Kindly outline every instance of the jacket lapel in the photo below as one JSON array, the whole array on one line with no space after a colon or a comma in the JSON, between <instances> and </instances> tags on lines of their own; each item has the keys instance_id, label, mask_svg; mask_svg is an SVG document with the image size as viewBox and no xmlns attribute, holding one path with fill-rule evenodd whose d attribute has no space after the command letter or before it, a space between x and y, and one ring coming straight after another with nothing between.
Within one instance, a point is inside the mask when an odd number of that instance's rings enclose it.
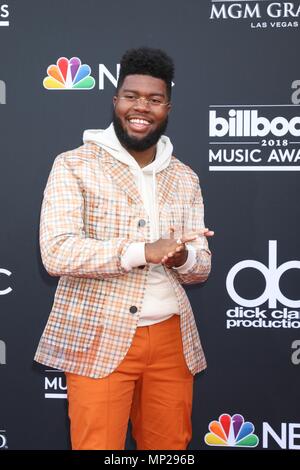
<instances>
[{"instance_id":1,"label":"jacket lapel","mask_svg":"<svg viewBox=\"0 0 300 470\"><path fill-rule=\"evenodd\" d=\"M170 204L179 197L178 186L178 176L176 170L175 158L172 156L169 166L160 172L156 174L157 190L158 203L160 209L166 204Z\"/></svg>"},{"instance_id":2,"label":"jacket lapel","mask_svg":"<svg viewBox=\"0 0 300 470\"><path fill-rule=\"evenodd\" d=\"M121 162L107 152L103 150L100 158L104 167L104 171L112 177L118 186L124 190L134 203L140 205L144 205L132 174L129 169L128 165ZM175 171L175 166L174 157L172 157L168 167L156 174L156 195L158 200L158 204L160 209L166 204L171 202L176 197L177 193L178 177Z\"/></svg>"}]
</instances>

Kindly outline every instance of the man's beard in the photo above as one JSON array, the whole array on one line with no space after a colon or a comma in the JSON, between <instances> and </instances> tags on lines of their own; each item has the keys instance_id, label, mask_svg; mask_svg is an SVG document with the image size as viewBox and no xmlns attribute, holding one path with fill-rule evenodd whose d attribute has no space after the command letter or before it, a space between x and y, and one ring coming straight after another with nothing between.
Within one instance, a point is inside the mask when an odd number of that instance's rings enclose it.
<instances>
[{"instance_id":1,"label":"man's beard","mask_svg":"<svg viewBox=\"0 0 300 470\"><path fill-rule=\"evenodd\" d=\"M113 123L115 132L120 142L127 150L140 151L144 151L157 144L157 143L160 138L164 133L167 127L168 121L168 116L166 116L166 119L162 122L158 128L150 133L145 137L141 139L135 137L131 137L123 127L120 119L116 114L115 110L113 110Z\"/></svg>"}]
</instances>

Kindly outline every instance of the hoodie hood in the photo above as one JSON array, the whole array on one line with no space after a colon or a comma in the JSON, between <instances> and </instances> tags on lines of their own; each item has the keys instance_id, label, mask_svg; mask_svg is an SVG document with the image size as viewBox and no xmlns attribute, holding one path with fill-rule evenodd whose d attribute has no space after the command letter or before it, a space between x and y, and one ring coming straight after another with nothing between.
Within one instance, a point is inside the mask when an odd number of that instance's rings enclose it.
<instances>
[{"instance_id":1,"label":"hoodie hood","mask_svg":"<svg viewBox=\"0 0 300 470\"><path fill-rule=\"evenodd\" d=\"M136 169L146 173L159 172L166 168L169 164L172 156L173 146L169 138L164 135L161 136L157 144L157 149L154 161L142 168L139 165L133 156L122 146L115 133L113 123L106 129L93 129L85 130L83 134L83 143L93 142L103 148L114 157L123 163L127 164L132 169Z\"/></svg>"}]
</instances>

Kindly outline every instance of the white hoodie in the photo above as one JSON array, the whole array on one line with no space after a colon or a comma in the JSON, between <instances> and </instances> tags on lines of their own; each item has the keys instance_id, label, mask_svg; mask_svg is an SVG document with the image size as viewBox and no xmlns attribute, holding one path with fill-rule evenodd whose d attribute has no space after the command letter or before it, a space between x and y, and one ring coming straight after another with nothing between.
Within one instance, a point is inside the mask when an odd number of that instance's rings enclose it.
<instances>
[{"instance_id":1,"label":"white hoodie","mask_svg":"<svg viewBox=\"0 0 300 470\"><path fill-rule=\"evenodd\" d=\"M169 165L172 154L173 146L168 137L163 135L159 140L157 144L155 159L145 167L141 168L133 156L122 146L115 133L113 123L106 130L94 129L84 131L83 138L83 142L93 142L103 148L112 156L122 162L128 165L134 177L146 211L149 216L150 226L151 241L155 241L160 237L159 230L158 210L156 192L156 173L163 170ZM150 267L143 304L138 324L138 326L145 326L163 321L169 318L174 314L180 314L177 299L173 288L166 274L162 264L157 264L149 263ZM138 266L147 264L145 257L145 242L133 242L128 248L122 258L121 263L123 267L129 271L133 268ZM195 261L196 257L194 246L186 244L188 251L188 257L184 265L177 268L173 268L183 273L188 271Z\"/></svg>"}]
</instances>

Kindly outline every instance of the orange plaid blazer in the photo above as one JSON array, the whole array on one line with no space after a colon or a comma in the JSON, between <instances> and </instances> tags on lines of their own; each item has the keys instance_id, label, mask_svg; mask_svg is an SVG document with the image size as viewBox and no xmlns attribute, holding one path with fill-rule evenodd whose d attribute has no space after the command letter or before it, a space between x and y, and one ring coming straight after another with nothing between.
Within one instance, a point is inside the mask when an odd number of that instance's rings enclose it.
<instances>
[{"instance_id":1,"label":"orange plaid blazer","mask_svg":"<svg viewBox=\"0 0 300 470\"><path fill-rule=\"evenodd\" d=\"M50 315L38 345L34 358L37 362L66 371L95 378L103 377L111 373L125 357L134 337L142 304L149 270L149 266L134 268L128 272L121 267L121 257L132 241L150 242L149 219L129 168L94 143L87 143L76 149L61 154L56 157L47 182L41 209L40 230L40 245L43 264L50 276L60 276ZM188 207L193 230L204 228L204 208L198 176L191 168L172 156L170 165L156 175L160 226L160 235L168 233L170 225L183 224L183 206ZM192 309L182 284L201 283L207 279L211 268L211 255L205 235L193 242L197 254L196 261L188 273L182 274L171 268L165 268L166 273L175 290L180 310L180 321L184 353L187 365L193 375L207 367ZM139 219L144 219L146 224L139 224Z\"/></svg>"}]
</instances>

